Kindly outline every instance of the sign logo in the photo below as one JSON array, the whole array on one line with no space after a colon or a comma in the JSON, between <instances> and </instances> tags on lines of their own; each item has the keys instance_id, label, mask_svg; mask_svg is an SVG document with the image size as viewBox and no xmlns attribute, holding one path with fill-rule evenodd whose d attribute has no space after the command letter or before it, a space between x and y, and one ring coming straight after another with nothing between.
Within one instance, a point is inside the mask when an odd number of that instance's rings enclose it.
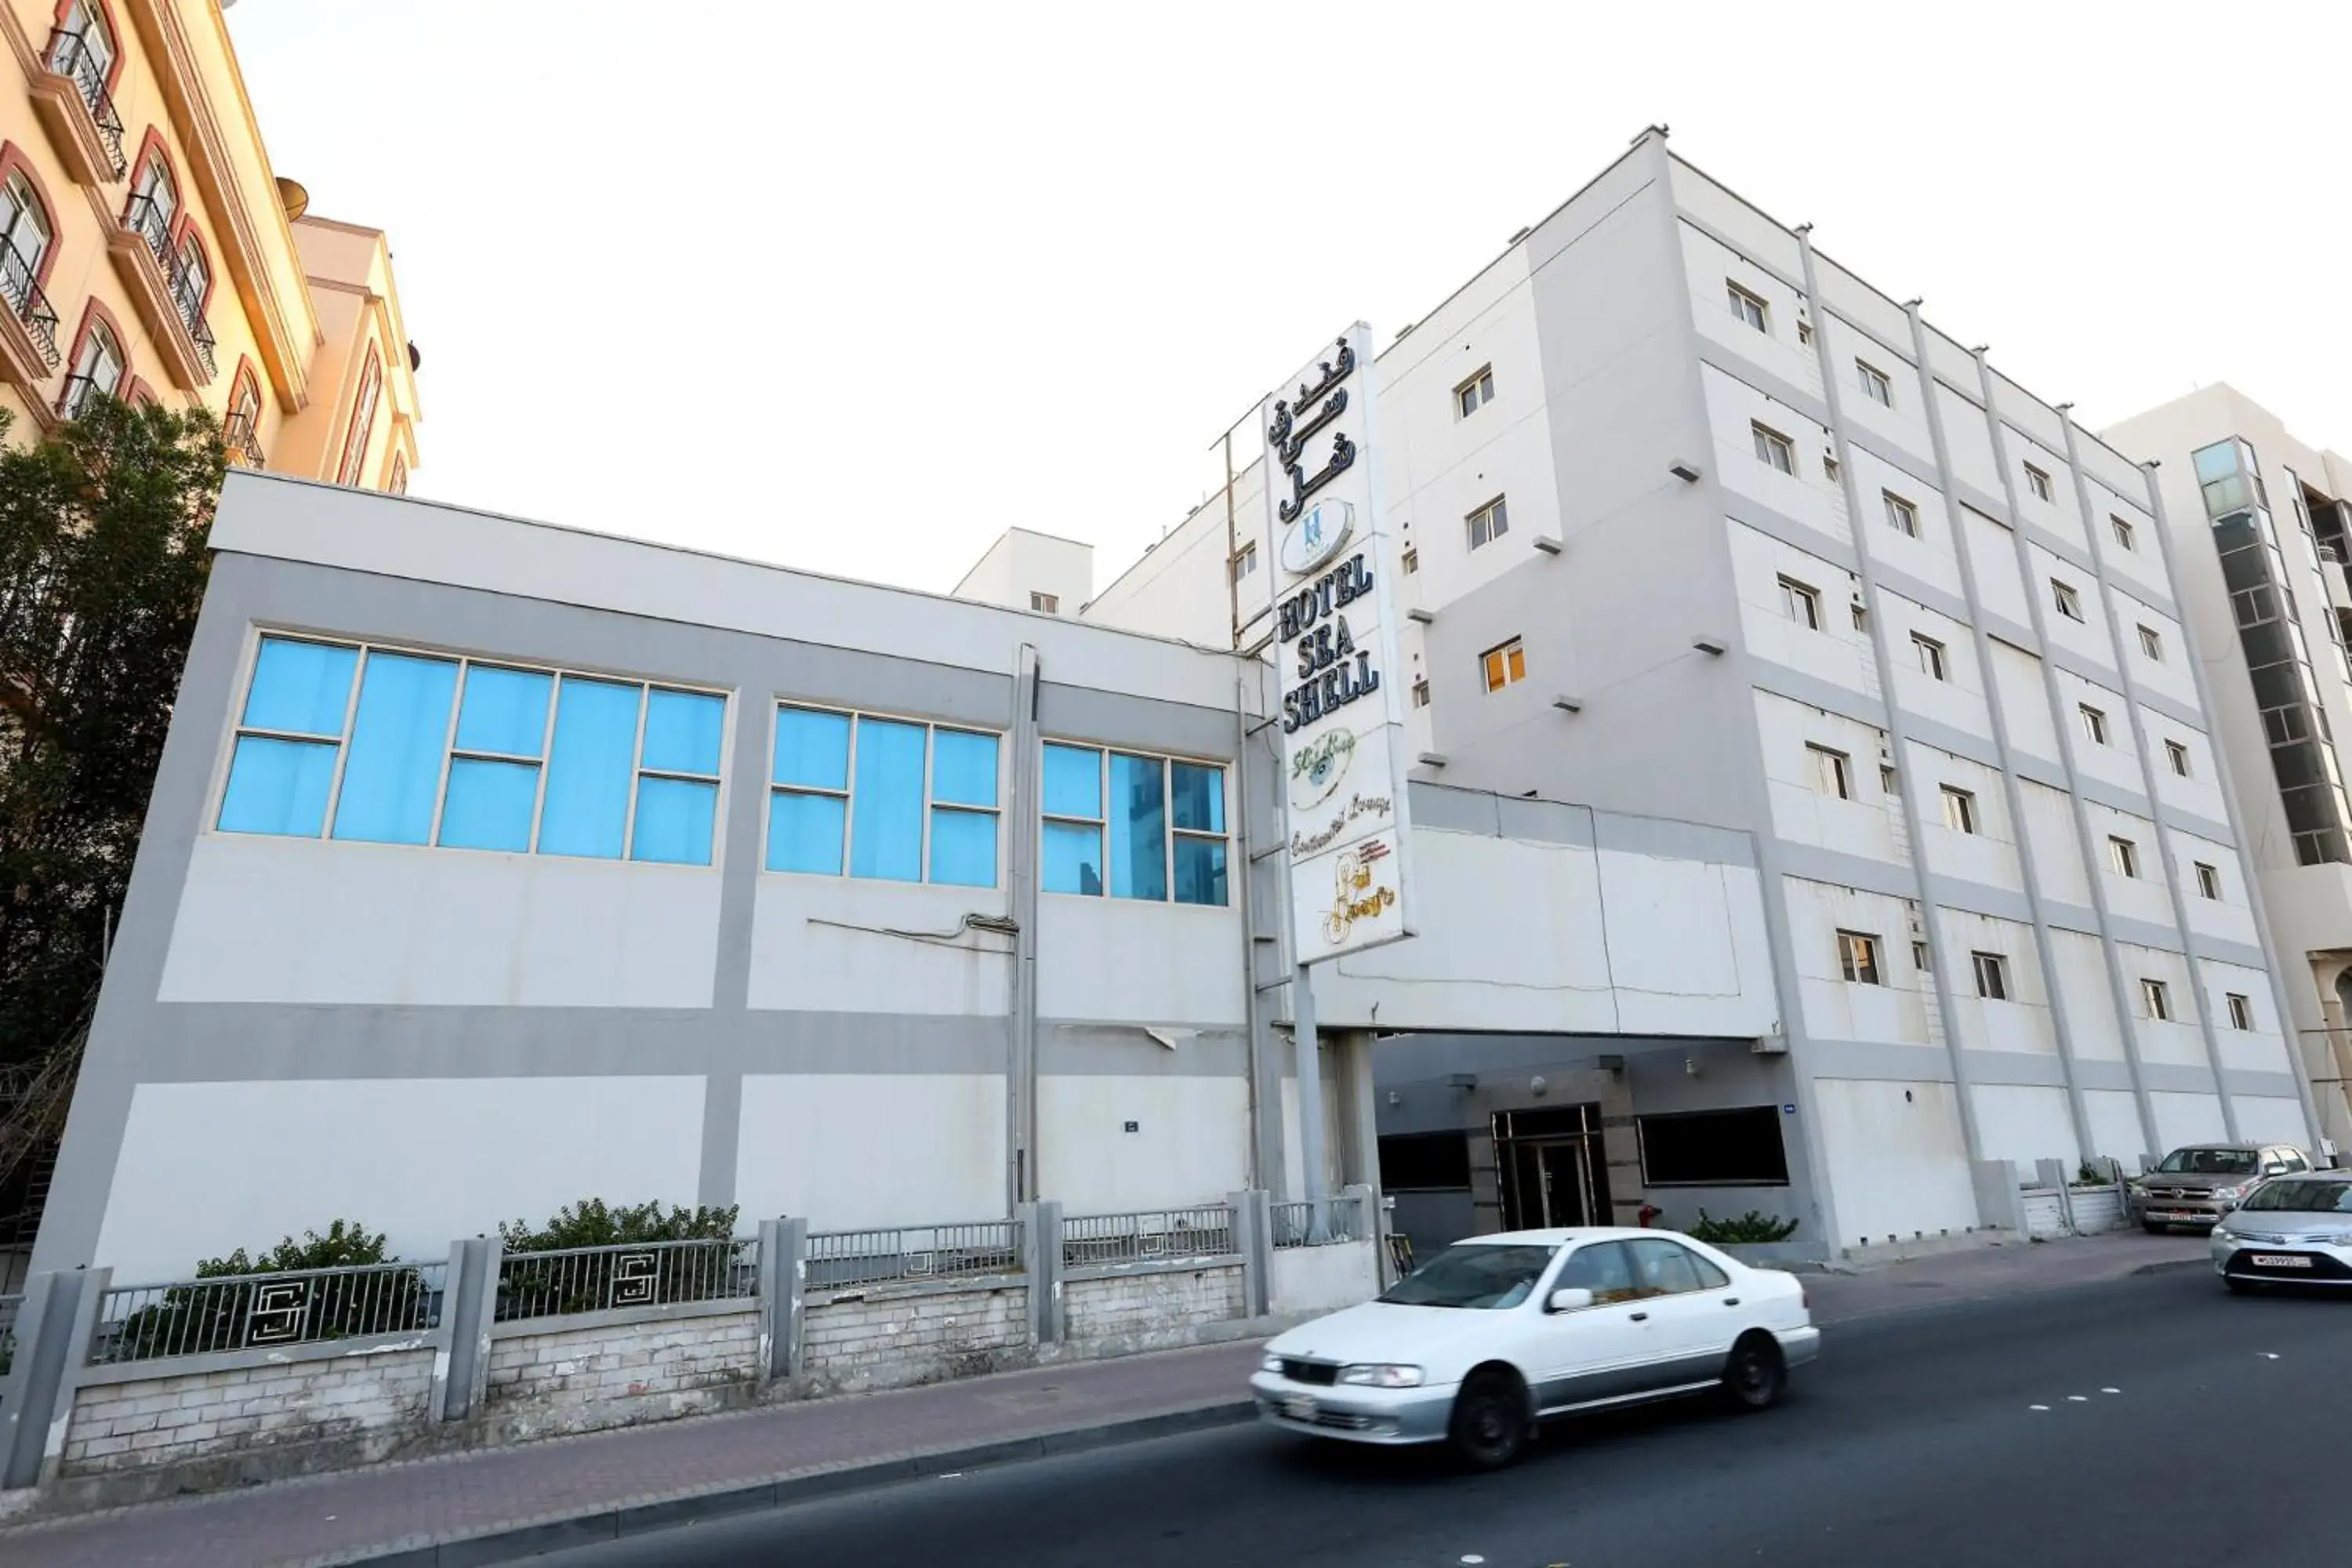
<instances>
[{"instance_id":1,"label":"sign logo","mask_svg":"<svg viewBox=\"0 0 2352 1568\"><path fill-rule=\"evenodd\" d=\"M1353 508L1347 501L1334 498L1318 500L1291 524L1281 551L1281 563L1286 571L1297 575L1310 573L1336 555L1348 542L1352 534L1354 522Z\"/></svg>"},{"instance_id":2,"label":"sign logo","mask_svg":"<svg viewBox=\"0 0 2352 1568\"><path fill-rule=\"evenodd\" d=\"M1356 735L1341 726L1328 731L1291 757L1290 800L1293 810L1307 812L1329 798L1346 778L1353 760L1356 748Z\"/></svg>"},{"instance_id":3,"label":"sign logo","mask_svg":"<svg viewBox=\"0 0 2352 1568\"><path fill-rule=\"evenodd\" d=\"M1374 865L1390 854L1390 845L1381 838L1374 838L1340 852L1334 859L1335 895L1333 906L1323 921L1323 933L1328 942L1336 947L1347 941L1356 921L1373 920L1396 904L1398 895L1394 886L1375 886Z\"/></svg>"}]
</instances>

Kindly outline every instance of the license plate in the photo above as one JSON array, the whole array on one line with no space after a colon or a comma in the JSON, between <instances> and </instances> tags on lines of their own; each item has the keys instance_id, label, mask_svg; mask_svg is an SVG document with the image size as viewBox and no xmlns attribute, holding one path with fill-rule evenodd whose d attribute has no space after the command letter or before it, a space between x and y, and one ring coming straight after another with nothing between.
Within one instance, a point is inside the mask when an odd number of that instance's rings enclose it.
<instances>
[{"instance_id":1,"label":"license plate","mask_svg":"<svg viewBox=\"0 0 2352 1568\"><path fill-rule=\"evenodd\" d=\"M2254 1267L2291 1268L2308 1268L2312 1267L2312 1261L2308 1257L2279 1255L2252 1255L2250 1261Z\"/></svg>"},{"instance_id":2,"label":"license plate","mask_svg":"<svg viewBox=\"0 0 2352 1568\"><path fill-rule=\"evenodd\" d=\"M1299 1421L1312 1422L1316 1418L1318 1409L1317 1400L1306 1396L1293 1395L1285 1397L1281 1404L1282 1414L1287 1418Z\"/></svg>"},{"instance_id":3,"label":"license plate","mask_svg":"<svg viewBox=\"0 0 2352 1568\"><path fill-rule=\"evenodd\" d=\"M2153 1212L2150 1217L2161 1222L2191 1223L2203 1221L2212 1216L2200 1213L2181 1211Z\"/></svg>"}]
</instances>

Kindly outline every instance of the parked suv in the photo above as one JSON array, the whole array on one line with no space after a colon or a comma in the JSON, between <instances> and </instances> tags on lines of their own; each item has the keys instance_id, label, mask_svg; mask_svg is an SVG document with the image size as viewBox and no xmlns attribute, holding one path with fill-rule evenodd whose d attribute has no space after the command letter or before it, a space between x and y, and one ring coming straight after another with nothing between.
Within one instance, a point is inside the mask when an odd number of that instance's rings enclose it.
<instances>
[{"instance_id":1,"label":"parked suv","mask_svg":"<svg viewBox=\"0 0 2352 1568\"><path fill-rule=\"evenodd\" d=\"M2127 1214L2152 1233L2180 1225L2210 1229L2232 1210L2250 1191L2270 1177L2309 1172L2311 1165L2304 1154L2291 1146L2269 1146L2243 1143L2188 1145L2172 1151L2152 1169L2126 1184Z\"/></svg>"}]
</instances>

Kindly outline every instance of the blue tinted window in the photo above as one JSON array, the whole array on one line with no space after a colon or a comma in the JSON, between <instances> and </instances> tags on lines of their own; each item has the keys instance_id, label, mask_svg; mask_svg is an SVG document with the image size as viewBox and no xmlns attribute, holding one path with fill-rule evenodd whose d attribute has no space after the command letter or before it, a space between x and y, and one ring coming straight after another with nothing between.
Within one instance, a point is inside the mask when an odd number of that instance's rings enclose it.
<instances>
[{"instance_id":1,"label":"blue tinted window","mask_svg":"<svg viewBox=\"0 0 2352 1568\"><path fill-rule=\"evenodd\" d=\"M996 880L997 817L992 813L938 807L932 813L929 879L934 883L977 887L993 887Z\"/></svg>"},{"instance_id":2,"label":"blue tinted window","mask_svg":"<svg viewBox=\"0 0 2352 1568\"><path fill-rule=\"evenodd\" d=\"M467 670L456 742L457 750L541 758L546 743L546 723L553 678L547 674L474 665Z\"/></svg>"},{"instance_id":3,"label":"blue tinted window","mask_svg":"<svg viewBox=\"0 0 2352 1568\"><path fill-rule=\"evenodd\" d=\"M838 876L843 870L843 838L847 804L841 797L780 791L772 793L766 865L769 870Z\"/></svg>"},{"instance_id":4,"label":"blue tinted window","mask_svg":"<svg viewBox=\"0 0 2352 1568\"><path fill-rule=\"evenodd\" d=\"M704 866L710 864L717 784L647 775L640 778L630 855L633 860Z\"/></svg>"},{"instance_id":5,"label":"blue tinted window","mask_svg":"<svg viewBox=\"0 0 2352 1568\"><path fill-rule=\"evenodd\" d=\"M977 806L994 806L997 803L998 770L998 742L994 736L940 729L933 734L932 798L936 803Z\"/></svg>"},{"instance_id":6,"label":"blue tinted window","mask_svg":"<svg viewBox=\"0 0 2352 1568\"><path fill-rule=\"evenodd\" d=\"M778 710L771 782L779 784L839 791L847 790L850 720L847 715L782 707Z\"/></svg>"},{"instance_id":7,"label":"blue tinted window","mask_svg":"<svg viewBox=\"0 0 2352 1568\"><path fill-rule=\"evenodd\" d=\"M257 736L242 736L236 742L218 826L223 831L316 837L321 830L339 748L331 742L291 742Z\"/></svg>"},{"instance_id":8,"label":"blue tinted window","mask_svg":"<svg viewBox=\"0 0 2352 1568\"><path fill-rule=\"evenodd\" d=\"M1104 891L1101 830L1095 826L1048 821L1043 825L1042 847L1043 872L1040 885L1048 892L1099 895Z\"/></svg>"},{"instance_id":9,"label":"blue tinted window","mask_svg":"<svg viewBox=\"0 0 2352 1568\"><path fill-rule=\"evenodd\" d=\"M719 773L720 746L725 713L725 700L718 696L656 689L648 694L641 767L649 771L715 776Z\"/></svg>"},{"instance_id":10,"label":"blue tinted window","mask_svg":"<svg viewBox=\"0 0 2352 1568\"><path fill-rule=\"evenodd\" d=\"M537 764L452 758L437 842L445 847L521 852L530 848L530 833L540 771Z\"/></svg>"},{"instance_id":11,"label":"blue tinted window","mask_svg":"<svg viewBox=\"0 0 2352 1568\"><path fill-rule=\"evenodd\" d=\"M366 661L336 806L332 837L341 839L421 845L429 840L458 671L457 662L372 651Z\"/></svg>"},{"instance_id":12,"label":"blue tinted window","mask_svg":"<svg viewBox=\"0 0 2352 1568\"><path fill-rule=\"evenodd\" d=\"M921 880L926 731L924 726L862 718L857 721L856 780L853 794L850 875L858 877L912 881Z\"/></svg>"},{"instance_id":13,"label":"blue tinted window","mask_svg":"<svg viewBox=\"0 0 2352 1568\"><path fill-rule=\"evenodd\" d=\"M539 844L543 853L617 858L623 852L635 761L640 688L567 677L561 682Z\"/></svg>"},{"instance_id":14,"label":"blue tinted window","mask_svg":"<svg viewBox=\"0 0 2352 1568\"><path fill-rule=\"evenodd\" d=\"M1202 838L1178 835L1173 844L1175 901L1186 904L1223 906L1226 903L1226 841L1222 838Z\"/></svg>"},{"instance_id":15,"label":"blue tinted window","mask_svg":"<svg viewBox=\"0 0 2352 1568\"><path fill-rule=\"evenodd\" d=\"M1161 760L1115 753L1109 756L1110 893L1120 898L1163 900L1167 898L1164 771Z\"/></svg>"},{"instance_id":16,"label":"blue tinted window","mask_svg":"<svg viewBox=\"0 0 2352 1568\"><path fill-rule=\"evenodd\" d=\"M1179 829L1216 833L1224 832L1224 801L1222 768L1173 761L1170 763L1172 826Z\"/></svg>"},{"instance_id":17,"label":"blue tinted window","mask_svg":"<svg viewBox=\"0 0 2352 1568\"><path fill-rule=\"evenodd\" d=\"M339 738L342 736L358 650L264 637L259 647L242 722L244 727Z\"/></svg>"},{"instance_id":18,"label":"blue tinted window","mask_svg":"<svg viewBox=\"0 0 2352 1568\"><path fill-rule=\"evenodd\" d=\"M1101 752L1047 743L1044 749L1043 810L1045 816L1097 818L1102 817Z\"/></svg>"}]
</instances>

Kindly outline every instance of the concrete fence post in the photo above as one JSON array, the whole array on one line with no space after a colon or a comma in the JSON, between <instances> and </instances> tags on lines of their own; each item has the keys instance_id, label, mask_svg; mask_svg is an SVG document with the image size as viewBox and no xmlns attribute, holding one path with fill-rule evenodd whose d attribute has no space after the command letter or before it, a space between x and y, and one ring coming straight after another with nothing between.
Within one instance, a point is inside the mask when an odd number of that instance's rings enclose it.
<instances>
[{"instance_id":1,"label":"concrete fence post","mask_svg":"<svg viewBox=\"0 0 2352 1568\"><path fill-rule=\"evenodd\" d=\"M37 1484L46 1486L56 1479L60 1467L80 1378L93 1343L104 1295L111 1285L111 1268L94 1268L79 1273L81 1283L60 1345L56 1346L57 1360L53 1392L46 1406L27 1403L28 1415L37 1409L46 1410L48 1424L40 1439Z\"/></svg>"},{"instance_id":2,"label":"concrete fence post","mask_svg":"<svg viewBox=\"0 0 2352 1568\"><path fill-rule=\"evenodd\" d=\"M2054 1190L2058 1199L2062 1225L2066 1233L2076 1233L2072 1194L2071 1173L2061 1160L2044 1159L2035 1163L2035 1180L2037 1185Z\"/></svg>"},{"instance_id":3,"label":"concrete fence post","mask_svg":"<svg viewBox=\"0 0 2352 1568\"><path fill-rule=\"evenodd\" d=\"M1251 1319L1265 1316L1270 1310L1272 1262L1269 1198L1265 1191L1248 1190L1228 1193L1226 1201L1234 1216L1234 1245L1243 1260L1243 1318Z\"/></svg>"},{"instance_id":4,"label":"concrete fence post","mask_svg":"<svg viewBox=\"0 0 2352 1568\"><path fill-rule=\"evenodd\" d=\"M496 1319L498 1287L504 1245L498 1237L476 1237L458 1242L453 1251L453 1275L445 1293L444 1315L449 1361L441 1419L457 1422L479 1414L486 1405L490 1357L490 1329Z\"/></svg>"},{"instance_id":5,"label":"concrete fence post","mask_svg":"<svg viewBox=\"0 0 2352 1568\"><path fill-rule=\"evenodd\" d=\"M1343 1195L1352 1206L1347 1235L1353 1240L1377 1239L1375 1189L1370 1184L1349 1184L1343 1190Z\"/></svg>"},{"instance_id":6,"label":"concrete fence post","mask_svg":"<svg viewBox=\"0 0 2352 1568\"><path fill-rule=\"evenodd\" d=\"M1023 1223L1024 1269L1027 1279L1030 1330L1032 1343L1040 1346L1060 1342L1064 1333L1063 1294L1063 1243L1062 1205L1056 1200L1041 1200L1022 1206Z\"/></svg>"},{"instance_id":7,"label":"concrete fence post","mask_svg":"<svg viewBox=\"0 0 2352 1568\"><path fill-rule=\"evenodd\" d=\"M806 1216L784 1216L761 1223L761 1295L762 1357L759 1382L762 1387L800 1376L805 1363L805 1317L809 1225Z\"/></svg>"},{"instance_id":8,"label":"concrete fence post","mask_svg":"<svg viewBox=\"0 0 2352 1568\"><path fill-rule=\"evenodd\" d=\"M2015 1166L2008 1160L1975 1161L1972 1167L1973 1185L1981 1224L1988 1228L2010 1230L2022 1238L2029 1232Z\"/></svg>"},{"instance_id":9,"label":"concrete fence post","mask_svg":"<svg viewBox=\"0 0 2352 1568\"><path fill-rule=\"evenodd\" d=\"M457 1329L461 1317L462 1301L467 1284L467 1244L462 1240L452 1243L444 1276L438 1318L432 1333L434 1358L428 1408L430 1419L439 1423L453 1419L449 1390L463 1363L457 1351L460 1336Z\"/></svg>"},{"instance_id":10,"label":"concrete fence post","mask_svg":"<svg viewBox=\"0 0 2352 1568\"><path fill-rule=\"evenodd\" d=\"M58 1417L61 1385L69 1407L71 1383L67 1376L71 1331L87 1278L78 1272L36 1274L27 1279L15 1327L16 1341L10 1371L0 1384L7 1397L0 1413L0 1489L32 1487L39 1480L46 1436L54 1417Z\"/></svg>"}]
</instances>

